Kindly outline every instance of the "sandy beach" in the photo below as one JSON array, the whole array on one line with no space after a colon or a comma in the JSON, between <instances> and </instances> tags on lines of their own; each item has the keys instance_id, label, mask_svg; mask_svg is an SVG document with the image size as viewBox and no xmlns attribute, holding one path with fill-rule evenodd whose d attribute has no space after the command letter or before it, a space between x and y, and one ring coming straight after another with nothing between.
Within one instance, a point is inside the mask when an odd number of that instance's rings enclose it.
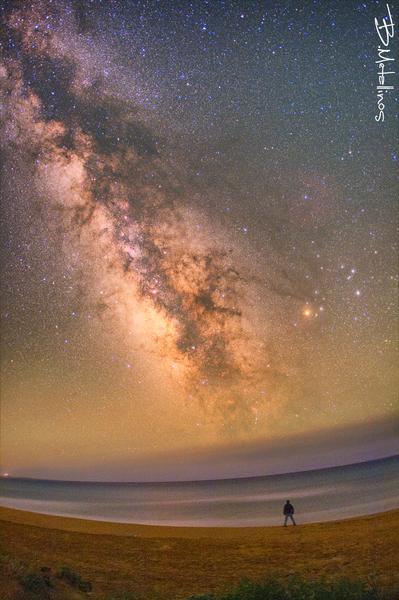
<instances>
[{"instance_id":1,"label":"sandy beach","mask_svg":"<svg viewBox=\"0 0 399 600\"><path fill-rule=\"evenodd\" d=\"M216 593L230 588L246 578L259 580L273 574L283 578L296 573L308 579L340 575L352 578L374 578L389 597L397 598L399 591L399 510L357 518L325 523L282 527L248 528L185 528L149 526L93 521L32 513L0 507L0 515L4 568L1 582L5 600L23 600L14 571L15 565L23 563L25 568L40 570L44 566L54 573L65 565L91 583L96 599L116 598L128 593L139 600L171 600L201 593Z\"/></svg>"}]
</instances>

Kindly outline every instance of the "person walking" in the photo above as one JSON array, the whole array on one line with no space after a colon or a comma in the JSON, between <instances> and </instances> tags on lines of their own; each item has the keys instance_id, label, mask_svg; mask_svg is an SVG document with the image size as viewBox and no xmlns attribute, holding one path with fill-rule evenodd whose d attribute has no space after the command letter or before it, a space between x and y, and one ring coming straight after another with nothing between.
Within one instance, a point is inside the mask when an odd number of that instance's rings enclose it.
<instances>
[{"instance_id":1,"label":"person walking","mask_svg":"<svg viewBox=\"0 0 399 600\"><path fill-rule=\"evenodd\" d=\"M288 525L287 524L288 519L289 517L295 526L296 524L293 516L294 512L294 508L292 504L291 504L289 500L288 499L285 505L284 504L284 509L283 513L285 517L284 527Z\"/></svg>"}]
</instances>

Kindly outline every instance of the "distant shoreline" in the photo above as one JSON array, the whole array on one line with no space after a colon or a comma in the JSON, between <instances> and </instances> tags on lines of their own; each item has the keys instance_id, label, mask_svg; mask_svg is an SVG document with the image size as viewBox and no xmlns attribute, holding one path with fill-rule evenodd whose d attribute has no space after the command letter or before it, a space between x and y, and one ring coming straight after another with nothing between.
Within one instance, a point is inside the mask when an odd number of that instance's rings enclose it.
<instances>
[{"instance_id":1,"label":"distant shoreline","mask_svg":"<svg viewBox=\"0 0 399 600\"><path fill-rule=\"evenodd\" d=\"M137 537L152 538L184 538L188 539L215 538L221 539L247 537L254 534L275 530L281 526L247 527L184 527L149 525L103 521L92 520L80 518L58 516L7 508L0 505L0 520L26 525L49 529L55 529L80 533ZM318 523L298 525L305 528L324 526L330 526L338 523L377 520L385 516L399 517L399 508L369 515Z\"/></svg>"},{"instance_id":2,"label":"distant shoreline","mask_svg":"<svg viewBox=\"0 0 399 600\"><path fill-rule=\"evenodd\" d=\"M339 521L399 509L399 500L397 496L399 455L386 459L342 467L305 472L229 480L160 483L102 482L81 482L4 478L0 482L0 505L13 510L52 516L100 522L119 523L119 530L122 525L165 527L168 532L173 528L191 528L213 528L279 527L282 519L282 507L288 497L294 503L299 525Z\"/></svg>"}]
</instances>

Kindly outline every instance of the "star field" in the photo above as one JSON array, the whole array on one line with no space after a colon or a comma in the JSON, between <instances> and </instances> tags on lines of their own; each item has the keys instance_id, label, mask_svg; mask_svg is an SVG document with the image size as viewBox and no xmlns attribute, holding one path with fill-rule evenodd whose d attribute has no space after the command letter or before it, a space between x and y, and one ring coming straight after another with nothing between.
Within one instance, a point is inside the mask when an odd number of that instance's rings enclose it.
<instances>
[{"instance_id":1,"label":"star field","mask_svg":"<svg viewBox=\"0 0 399 600\"><path fill-rule=\"evenodd\" d=\"M143 466L175 452L190 453L198 462L202 453L215 452L215 459L239 445L280 444L282 440L310 436L321 445L324 434L394 420L397 407L397 75L385 75L391 89L384 91L384 121L378 120L378 59L389 57L385 70L395 72L396 26L383 55L376 25L397 17L384 3L297 3L183 2L148 2L127 6L119 1L17 3L4 8L2 79L3 100L2 301L2 405L3 471L16 475L62 478L102 478L112 464L115 479L142 477ZM368 459L392 453L381 433Z\"/></svg>"}]
</instances>

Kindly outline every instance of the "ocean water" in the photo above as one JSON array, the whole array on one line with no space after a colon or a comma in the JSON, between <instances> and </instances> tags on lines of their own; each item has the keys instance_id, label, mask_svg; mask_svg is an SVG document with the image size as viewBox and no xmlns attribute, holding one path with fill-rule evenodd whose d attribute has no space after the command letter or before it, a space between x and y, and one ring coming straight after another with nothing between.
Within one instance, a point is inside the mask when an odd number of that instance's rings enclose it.
<instances>
[{"instance_id":1,"label":"ocean water","mask_svg":"<svg viewBox=\"0 0 399 600\"><path fill-rule=\"evenodd\" d=\"M210 481L167 483L125 483L75 482L9 478L3 477L0 482L0 506L46 514L115 522L175 526L224 526L228 527L263 526L277 526L283 523L283 506L288 498L295 507L295 517L298 524L328 521L376 513L399 508L399 455L389 458L357 464L290 474Z\"/></svg>"}]
</instances>

